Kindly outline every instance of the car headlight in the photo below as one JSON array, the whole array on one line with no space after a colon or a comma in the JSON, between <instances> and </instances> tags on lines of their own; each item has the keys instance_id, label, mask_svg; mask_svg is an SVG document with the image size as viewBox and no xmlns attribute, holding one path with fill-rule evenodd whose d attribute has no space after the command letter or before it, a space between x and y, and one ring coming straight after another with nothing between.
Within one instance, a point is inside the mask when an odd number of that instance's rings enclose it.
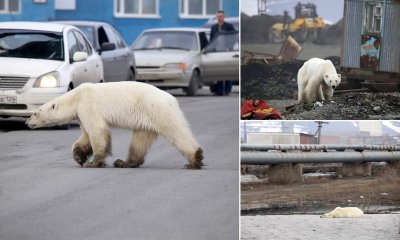
<instances>
[{"instance_id":1,"label":"car headlight","mask_svg":"<svg viewBox=\"0 0 400 240\"><path fill-rule=\"evenodd\" d=\"M184 63L167 63L169 64L165 64L164 67L164 68L171 69L179 69L183 71L186 69L187 65Z\"/></svg>"},{"instance_id":2,"label":"car headlight","mask_svg":"<svg viewBox=\"0 0 400 240\"><path fill-rule=\"evenodd\" d=\"M43 75L37 78L36 82L34 83L33 87L40 88L52 88L59 87L59 72L55 71Z\"/></svg>"}]
</instances>

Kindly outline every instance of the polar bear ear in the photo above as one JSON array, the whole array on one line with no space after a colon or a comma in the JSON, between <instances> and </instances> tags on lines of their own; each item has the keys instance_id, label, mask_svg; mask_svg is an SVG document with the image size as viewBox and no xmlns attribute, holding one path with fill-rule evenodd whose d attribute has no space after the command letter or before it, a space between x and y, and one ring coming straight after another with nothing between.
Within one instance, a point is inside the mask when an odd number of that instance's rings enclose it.
<instances>
[{"instance_id":1,"label":"polar bear ear","mask_svg":"<svg viewBox=\"0 0 400 240\"><path fill-rule=\"evenodd\" d=\"M341 78L341 74L337 74L337 77L340 78Z\"/></svg>"},{"instance_id":2,"label":"polar bear ear","mask_svg":"<svg viewBox=\"0 0 400 240\"><path fill-rule=\"evenodd\" d=\"M325 74L324 77L325 80L328 80L329 79L329 75L327 74Z\"/></svg>"}]
</instances>

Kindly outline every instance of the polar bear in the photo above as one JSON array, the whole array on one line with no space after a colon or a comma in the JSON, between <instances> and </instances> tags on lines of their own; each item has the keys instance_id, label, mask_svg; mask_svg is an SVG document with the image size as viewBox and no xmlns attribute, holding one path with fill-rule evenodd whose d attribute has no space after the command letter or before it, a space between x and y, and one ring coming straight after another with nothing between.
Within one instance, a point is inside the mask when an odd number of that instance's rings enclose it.
<instances>
[{"instance_id":1,"label":"polar bear","mask_svg":"<svg viewBox=\"0 0 400 240\"><path fill-rule=\"evenodd\" d=\"M322 218L351 218L360 217L364 215L363 211L360 209L356 207L346 207L342 208L340 207L336 207L332 212L326 213L320 216Z\"/></svg>"},{"instance_id":2,"label":"polar bear","mask_svg":"<svg viewBox=\"0 0 400 240\"><path fill-rule=\"evenodd\" d=\"M302 67L298 70L298 101L310 103L316 101L330 100L332 98L334 89L340 84L341 80L341 74L337 74L336 70L334 66L330 60L326 60L318 58L312 58L304 63Z\"/></svg>"},{"instance_id":3,"label":"polar bear","mask_svg":"<svg viewBox=\"0 0 400 240\"><path fill-rule=\"evenodd\" d=\"M105 167L105 157L111 154L111 145L110 128L115 127L129 129L134 131L130 145L129 154L126 161L118 159L114 163L114 167L138 167L144 163L145 155L158 134L162 135L188 159L189 163L186 167L192 169L200 169L202 165L203 152L193 135L176 99L168 93L148 84L136 82L113 82L96 84L86 83L47 103L38 108L26 122L27 126L31 128L37 128L65 124L73 120L79 120L82 133L78 140L73 144L72 151L74 160L83 167ZM91 162L87 159L93 154L94 158Z\"/></svg>"}]
</instances>

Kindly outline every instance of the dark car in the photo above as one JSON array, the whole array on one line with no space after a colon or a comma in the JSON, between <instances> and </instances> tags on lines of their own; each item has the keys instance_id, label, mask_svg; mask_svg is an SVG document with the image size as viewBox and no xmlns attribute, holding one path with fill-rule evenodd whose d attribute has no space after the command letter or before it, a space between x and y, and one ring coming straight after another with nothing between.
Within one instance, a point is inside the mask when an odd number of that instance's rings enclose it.
<instances>
[{"instance_id":1,"label":"dark car","mask_svg":"<svg viewBox=\"0 0 400 240\"><path fill-rule=\"evenodd\" d=\"M128 81L132 81L136 80L136 73L135 58L133 53L118 32L110 25L103 22L81 21L62 21L61 23L75 26L76 27L83 32L92 45L99 53L103 61L104 73L105 82Z\"/></svg>"}]
</instances>

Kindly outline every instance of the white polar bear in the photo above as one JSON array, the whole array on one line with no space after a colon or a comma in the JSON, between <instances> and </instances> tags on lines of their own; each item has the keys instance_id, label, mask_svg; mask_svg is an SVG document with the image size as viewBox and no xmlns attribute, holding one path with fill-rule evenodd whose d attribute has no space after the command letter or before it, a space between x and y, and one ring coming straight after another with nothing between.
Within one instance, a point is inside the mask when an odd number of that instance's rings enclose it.
<instances>
[{"instance_id":1,"label":"white polar bear","mask_svg":"<svg viewBox=\"0 0 400 240\"><path fill-rule=\"evenodd\" d=\"M363 211L360 209L356 207L346 207L342 208L340 207L336 207L332 212L328 213L326 213L320 216L322 218L351 218L360 217L364 215Z\"/></svg>"},{"instance_id":2,"label":"white polar bear","mask_svg":"<svg viewBox=\"0 0 400 240\"><path fill-rule=\"evenodd\" d=\"M186 168L201 169L203 156L202 150L192 134L176 99L168 93L148 84L136 82L116 82L95 84L86 83L39 107L25 123L31 128L38 128L68 123L72 120L79 120L82 134L72 147L73 157L76 162L84 167L104 167L106 156L111 154L111 146L110 127L116 127L129 129L133 131L133 135L127 160L125 161L117 159L114 163L114 167L137 167L143 164L146 153L158 134L162 135L182 153L190 161ZM86 160L93 154L94 158L91 163Z\"/></svg>"},{"instance_id":3,"label":"white polar bear","mask_svg":"<svg viewBox=\"0 0 400 240\"><path fill-rule=\"evenodd\" d=\"M334 89L340 84L341 80L341 75L337 73L335 68L331 61L318 58L312 58L304 63L302 67L298 70L298 102L305 102L309 103L317 101L329 100L332 98Z\"/></svg>"}]
</instances>

